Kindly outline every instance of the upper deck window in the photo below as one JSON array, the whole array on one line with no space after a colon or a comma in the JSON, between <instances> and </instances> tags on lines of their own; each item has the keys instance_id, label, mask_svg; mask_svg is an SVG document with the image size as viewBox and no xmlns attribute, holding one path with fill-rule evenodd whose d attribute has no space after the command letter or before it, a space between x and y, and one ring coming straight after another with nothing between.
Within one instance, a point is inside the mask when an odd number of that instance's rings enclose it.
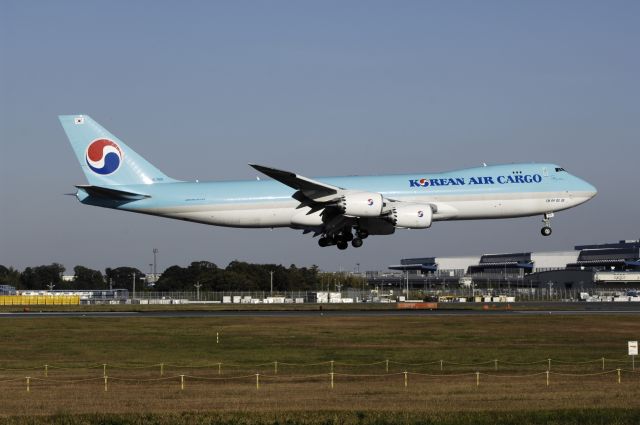
<instances>
[{"instance_id":1,"label":"upper deck window","mask_svg":"<svg viewBox=\"0 0 640 425\"><path fill-rule=\"evenodd\" d=\"M556 167L555 170L557 172L561 172L566 171L565 169L560 167Z\"/></svg>"}]
</instances>

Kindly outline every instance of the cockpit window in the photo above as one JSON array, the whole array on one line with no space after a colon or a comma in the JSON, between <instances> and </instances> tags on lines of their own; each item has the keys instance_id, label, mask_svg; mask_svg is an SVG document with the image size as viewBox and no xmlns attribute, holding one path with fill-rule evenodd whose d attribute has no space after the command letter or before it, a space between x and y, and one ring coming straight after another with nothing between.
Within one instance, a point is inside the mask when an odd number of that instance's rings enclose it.
<instances>
[{"instance_id":1,"label":"cockpit window","mask_svg":"<svg viewBox=\"0 0 640 425\"><path fill-rule=\"evenodd\" d=\"M561 172L566 171L565 169L560 167L556 167L555 170L557 172Z\"/></svg>"}]
</instances>

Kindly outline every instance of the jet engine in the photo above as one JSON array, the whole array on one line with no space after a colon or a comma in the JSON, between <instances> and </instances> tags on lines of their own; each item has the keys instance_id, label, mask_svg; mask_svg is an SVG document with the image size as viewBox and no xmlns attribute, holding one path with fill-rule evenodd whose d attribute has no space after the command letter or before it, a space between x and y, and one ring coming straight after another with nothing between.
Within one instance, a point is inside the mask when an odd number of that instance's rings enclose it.
<instances>
[{"instance_id":1,"label":"jet engine","mask_svg":"<svg viewBox=\"0 0 640 425\"><path fill-rule=\"evenodd\" d=\"M338 202L338 207L341 208L345 215L359 217L378 217L382 214L384 203L382 195L378 193L364 192L350 192L345 193Z\"/></svg>"},{"instance_id":2,"label":"jet engine","mask_svg":"<svg viewBox=\"0 0 640 425\"><path fill-rule=\"evenodd\" d=\"M393 206L388 218L389 221L395 226L400 228L419 229L429 228L432 224L433 212L431 206L427 204L414 204L401 202Z\"/></svg>"}]
</instances>

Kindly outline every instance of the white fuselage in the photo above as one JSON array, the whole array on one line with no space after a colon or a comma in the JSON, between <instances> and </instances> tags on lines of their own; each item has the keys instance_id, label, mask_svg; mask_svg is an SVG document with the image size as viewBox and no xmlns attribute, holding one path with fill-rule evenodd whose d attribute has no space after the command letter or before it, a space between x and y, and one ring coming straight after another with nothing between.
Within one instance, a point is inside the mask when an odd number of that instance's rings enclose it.
<instances>
[{"instance_id":1,"label":"white fuselage","mask_svg":"<svg viewBox=\"0 0 640 425\"><path fill-rule=\"evenodd\" d=\"M590 200L597 193L594 187L580 179L565 172L555 172L552 164L513 164L478 168L438 174L431 174L429 178L415 179L413 175L335 177L319 179L337 186L380 193L386 198L398 201L429 205L433 208L433 221L448 220L492 219L540 215L571 208ZM220 226L257 228L262 227L288 227L301 228L319 226L323 224L320 210L310 214L310 207L300 207L300 203L291 197L295 191L274 180L205 183L185 182L128 188L134 191L148 193L149 198L112 206L119 209ZM509 177L509 182L504 178L512 173L523 173L539 177L534 181ZM91 198L82 198L82 202L107 206Z\"/></svg>"}]
</instances>

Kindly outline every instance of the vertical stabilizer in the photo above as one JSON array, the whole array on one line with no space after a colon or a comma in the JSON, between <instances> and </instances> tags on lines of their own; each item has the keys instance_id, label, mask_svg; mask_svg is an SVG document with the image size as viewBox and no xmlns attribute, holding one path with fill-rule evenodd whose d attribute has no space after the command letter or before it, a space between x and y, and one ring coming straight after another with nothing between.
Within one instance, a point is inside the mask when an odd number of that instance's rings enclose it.
<instances>
[{"instance_id":1,"label":"vertical stabilizer","mask_svg":"<svg viewBox=\"0 0 640 425\"><path fill-rule=\"evenodd\" d=\"M89 183L96 186L105 186L166 183L177 181L167 176L87 115L64 115L58 117Z\"/></svg>"}]
</instances>

